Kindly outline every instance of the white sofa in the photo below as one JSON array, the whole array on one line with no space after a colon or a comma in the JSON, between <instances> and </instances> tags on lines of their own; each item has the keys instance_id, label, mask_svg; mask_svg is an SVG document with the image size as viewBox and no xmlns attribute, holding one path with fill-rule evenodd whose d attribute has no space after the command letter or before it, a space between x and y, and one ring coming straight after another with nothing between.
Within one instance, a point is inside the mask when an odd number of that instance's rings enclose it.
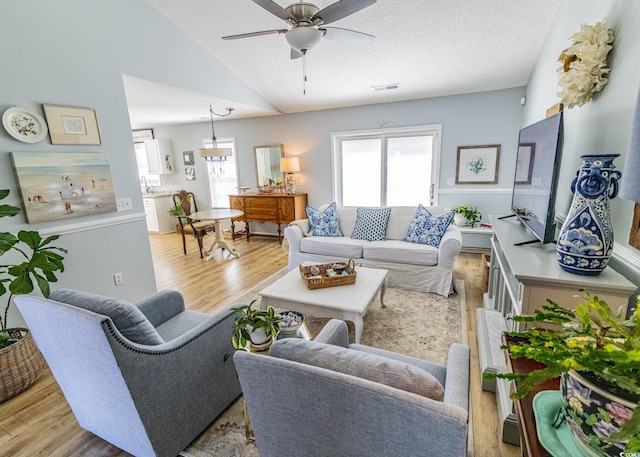
<instances>
[{"instance_id":1,"label":"white sofa","mask_svg":"<svg viewBox=\"0 0 640 457\"><path fill-rule=\"evenodd\" d=\"M388 286L435 293L446 297L453 292L453 274L456 258L461 249L462 239L460 231L455 225L450 224L443 236L439 247L402 241L416 212L416 207L396 206L392 207L386 231L386 239L382 241L371 241L352 239L351 235L355 227L357 207L338 207L337 209L342 237L310 236L308 219L294 221L285 228L284 235L289 247L288 262L289 270L296 268L304 261L313 261L326 263L338 260L346 261L351 258L359 265L388 270ZM427 207L428 211L434 215L444 214L445 209L441 207Z\"/></svg>"}]
</instances>

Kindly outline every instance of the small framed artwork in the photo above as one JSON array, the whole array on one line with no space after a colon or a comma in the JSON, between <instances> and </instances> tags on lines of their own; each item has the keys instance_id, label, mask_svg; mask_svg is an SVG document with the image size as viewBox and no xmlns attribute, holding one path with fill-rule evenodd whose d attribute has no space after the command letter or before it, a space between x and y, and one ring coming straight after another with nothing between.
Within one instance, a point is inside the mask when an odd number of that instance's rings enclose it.
<instances>
[{"instance_id":1,"label":"small framed artwork","mask_svg":"<svg viewBox=\"0 0 640 457\"><path fill-rule=\"evenodd\" d=\"M52 144L77 145L100 145L101 141L97 121L95 110L87 108L61 106L44 104L43 107L49 129L49 134Z\"/></svg>"},{"instance_id":2,"label":"small framed artwork","mask_svg":"<svg viewBox=\"0 0 640 457\"><path fill-rule=\"evenodd\" d=\"M133 142L136 143L142 143L147 140L150 140L154 139L153 129L143 129L139 130L133 130L132 133Z\"/></svg>"},{"instance_id":3,"label":"small framed artwork","mask_svg":"<svg viewBox=\"0 0 640 457\"><path fill-rule=\"evenodd\" d=\"M481 145L479 146L460 146L457 150L456 178L455 184L496 184L498 180L498 169L500 149L500 145Z\"/></svg>"},{"instance_id":4,"label":"small framed artwork","mask_svg":"<svg viewBox=\"0 0 640 457\"><path fill-rule=\"evenodd\" d=\"M183 157L184 165L194 165L194 155L193 151L183 151Z\"/></svg>"},{"instance_id":5,"label":"small framed artwork","mask_svg":"<svg viewBox=\"0 0 640 457\"><path fill-rule=\"evenodd\" d=\"M189 181L194 181L196 180L195 169L194 167L186 167L185 170L186 180Z\"/></svg>"},{"instance_id":6,"label":"small framed artwork","mask_svg":"<svg viewBox=\"0 0 640 457\"><path fill-rule=\"evenodd\" d=\"M531 181L533 168L535 153L535 143L521 143L518 147L517 159L516 160L515 184L531 184Z\"/></svg>"}]
</instances>

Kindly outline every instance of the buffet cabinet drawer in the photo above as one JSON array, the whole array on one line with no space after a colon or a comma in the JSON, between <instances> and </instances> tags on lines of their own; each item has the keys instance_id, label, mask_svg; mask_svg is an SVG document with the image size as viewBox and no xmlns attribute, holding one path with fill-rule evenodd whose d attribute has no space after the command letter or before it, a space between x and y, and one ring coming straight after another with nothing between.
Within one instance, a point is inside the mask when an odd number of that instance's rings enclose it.
<instances>
[{"instance_id":1,"label":"buffet cabinet drawer","mask_svg":"<svg viewBox=\"0 0 640 457\"><path fill-rule=\"evenodd\" d=\"M266 220L271 221L278 218L278 213L276 209L264 208L255 208L249 207L244 209L245 218L250 219L255 219Z\"/></svg>"}]
</instances>

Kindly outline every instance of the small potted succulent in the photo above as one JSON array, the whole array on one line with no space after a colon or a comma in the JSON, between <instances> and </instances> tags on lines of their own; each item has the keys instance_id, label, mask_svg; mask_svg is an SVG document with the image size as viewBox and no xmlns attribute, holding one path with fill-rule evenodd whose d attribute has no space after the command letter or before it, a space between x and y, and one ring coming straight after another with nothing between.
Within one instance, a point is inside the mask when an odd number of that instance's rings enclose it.
<instances>
[{"instance_id":1,"label":"small potted succulent","mask_svg":"<svg viewBox=\"0 0 640 457\"><path fill-rule=\"evenodd\" d=\"M235 350L246 350L250 348L257 350L265 350L271 345L279 330L279 325L281 318L279 314L272 308L265 310L253 309L256 300L253 300L248 306L233 308L231 309L237 313L232 330L232 345ZM224 355L225 362L231 356L233 352L229 352Z\"/></svg>"},{"instance_id":2,"label":"small potted succulent","mask_svg":"<svg viewBox=\"0 0 640 457\"><path fill-rule=\"evenodd\" d=\"M454 213L454 223L459 226L464 226L469 225L473 228L481 221L482 215L477 207L472 207L469 205L459 205L452 208L452 212Z\"/></svg>"},{"instance_id":3,"label":"small potted succulent","mask_svg":"<svg viewBox=\"0 0 640 457\"><path fill-rule=\"evenodd\" d=\"M515 316L514 320L527 323L528 330L521 332L513 332L508 335L515 339L504 347L514 359L525 357L540 363L544 366L527 374L505 373L487 376L519 381L518 389L511 396L515 399L524 397L537 385L547 380L560 377L562 410L575 439L584 448L588 448L593 455L603 456L640 455L640 415L640 410L637 406L640 396L640 296L631 317L625 320L621 310L614 314L607 303L597 297L586 293L584 302L574 309L567 309L549 300L542 310L536 310L533 316ZM534 323L545 324L544 328L535 328Z\"/></svg>"}]
</instances>

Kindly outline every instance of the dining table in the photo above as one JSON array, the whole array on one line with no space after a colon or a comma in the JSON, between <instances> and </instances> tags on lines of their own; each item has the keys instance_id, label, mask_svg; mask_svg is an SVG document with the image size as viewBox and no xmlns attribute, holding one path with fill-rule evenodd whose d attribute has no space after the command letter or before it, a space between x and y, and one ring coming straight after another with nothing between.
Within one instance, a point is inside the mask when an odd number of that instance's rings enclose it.
<instances>
[{"instance_id":1,"label":"dining table","mask_svg":"<svg viewBox=\"0 0 640 457\"><path fill-rule=\"evenodd\" d=\"M213 256L215 250L219 248L223 250L227 250L230 254L239 258L239 254L234 246L230 245L224 237L223 230L221 226L221 222L242 216L244 213L239 210L228 208L219 208L215 209L204 210L191 213L188 218L192 220L205 221L214 221L215 237L209 248L204 252L208 255L203 259L208 262Z\"/></svg>"}]
</instances>

